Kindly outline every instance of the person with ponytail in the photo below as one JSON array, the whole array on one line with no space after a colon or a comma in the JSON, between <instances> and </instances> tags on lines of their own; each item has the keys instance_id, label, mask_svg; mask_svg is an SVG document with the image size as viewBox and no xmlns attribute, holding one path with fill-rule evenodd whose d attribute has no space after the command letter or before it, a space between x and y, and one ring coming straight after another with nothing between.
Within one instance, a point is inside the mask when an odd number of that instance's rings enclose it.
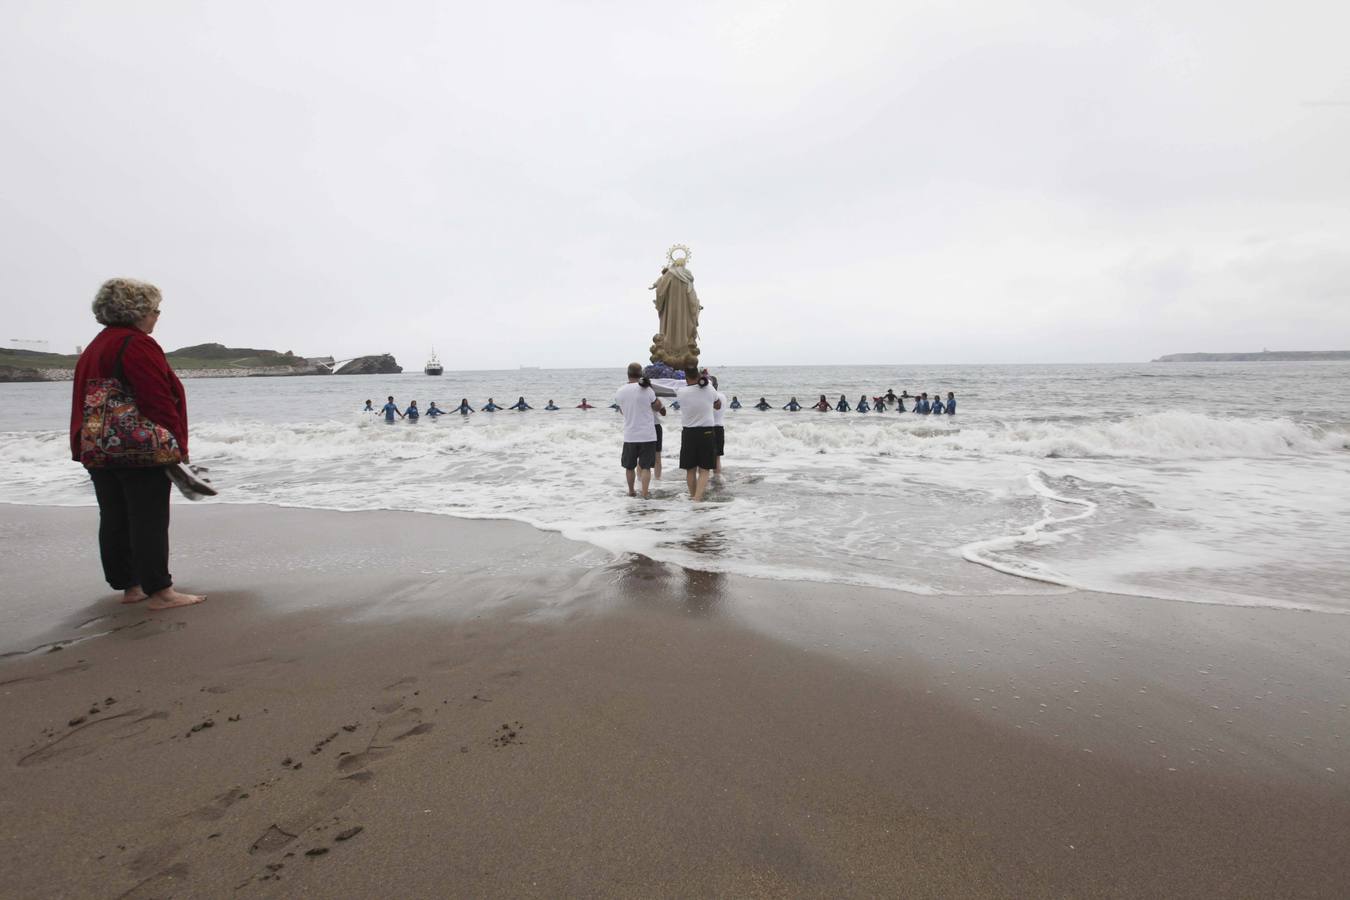
<instances>
[{"instance_id":1,"label":"person with ponytail","mask_svg":"<svg viewBox=\"0 0 1350 900\"><path fill-rule=\"evenodd\" d=\"M717 402L714 406L714 429L716 456L714 475L720 476L722 472L722 459L725 447L725 437L724 416L728 401L726 395L721 392L717 376L711 374L709 377L713 388L717 393ZM706 369L703 374L707 374Z\"/></svg>"},{"instance_id":2,"label":"person with ponytail","mask_svg":"<svg viewBox=\"0 0 1350 900\"><path fill-rule=\"evenodd\" d=\"M709 379L694 368L686 368L685 373L686 385L677 391L677 401L680 405L683 426L681 439L680 468L685 470L687 484L693 501L702 501L713 471L717 465L715 426L715 410L722 406L716 390L709 387Z\"/></svg>"},{"instance_id":3,"label":"person with ponytail","mask_svg":"<svg viewBox=\"0 0 1350 900\"><path fill-rule=\"evenodd\" d=\"M627 366L627 382L616 391L614 402L624 418L621 464L624 469L629 497L637 496L636 488L639 478L642 498L649 498L650 481L659 450L656 415L665 415L665 408L657 397L649 379L643 376L641 364L634 362Z\"/></svg>"}]
</instances>

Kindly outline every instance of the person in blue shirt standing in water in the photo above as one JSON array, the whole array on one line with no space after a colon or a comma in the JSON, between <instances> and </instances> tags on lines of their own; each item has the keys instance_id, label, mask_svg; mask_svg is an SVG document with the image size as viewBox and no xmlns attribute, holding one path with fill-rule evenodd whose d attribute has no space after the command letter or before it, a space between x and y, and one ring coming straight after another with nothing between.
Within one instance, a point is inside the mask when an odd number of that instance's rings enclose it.
<instances>
[{"instance_id":1,"label":"person in blue shirt standing in water","mask_svg":"<svg viewBox=\"0 0 1350 900\"><path fill-rule=\"evenodd\" d=\"M931 405L926 392L924 392L919 396L915 411L926 416L931 413Z\"/></svg>"},{"instance_id":2,"label":"person in blue shirt standing in water","mask_svg":"<svg viewBox=\"0 0 1350 900\"><path fill-rule=\"evenodd\" d=\"M426 415L431 418L434 418L444 414L444 411L437 407L435 401L431 401L427 410Z\"/></svg>"},{"instance_id":3,"label":"person in blue shirt standing in water","mask_svg":"<svg viewBox=\"0 0 1350 900\"><path fill-rule=\"evenodd\" d=\"M801 410L802 407L794 396L792 396L787 404L782 409L787 411L794 412Z\"/></svg>"},{"instance_id":4,"label":"person in blue shirt standing in water","mask_svg":"<svg viewBox=\"0 0 1350 900\"><path fill-rule=\"evenodd\" d=\"M518 400L516 404L511 405L508 409L523 411L534 409L528 405L522 395Z\"/></svg>"},{"instance_id":5,"label":"person in blue shirt standing in water","mask_svg":"<svg viewBox=\"0 0 1350 900\"><path fill-rule=\"evenodd\" d=\"M859 413L869 413L871 408L869 403L865 394L860 396L860 398L855 407L855 411Z\"/></svg>"},{"instance_id":6,"label":"person in blue shirt standing in water","mask_svg":"<svg viewBox=\"0 0 1350 900\"><path fill-rule=\"evenodd\" d=\"M417 401L413 400L410 404L404 415L410 422L415 423L420 419L420 412L417 406Z\"/></svg>"},{"instance_id":7,"label":"person in blue shirt standing in water","mask_svg":"<svg viewBox=\"0 0 1350 900\"><path fill-rule=\"evenodd\" d=\"M373 403L371 399L367 399L365 402L365 406L362 412L372 412L376 411L373 406Z\"/></svg>"},{"instance_id":8,"label":"person in blue shirt standing in water","mask_svg":"<svg viewBox=\"0 0 1350 900\"><path fill-rule=\"evenodd\" d=\"M949 391L947 395L946 414L953 415L956 413L956 400L954 396L954 392Z\"/></svg>"},{"instance_id":9,"label":"person in blue shirt standing in water","mask_svg":"<svg viewBox=\"0 0 1350 900\"><path fill-rule=\"evenodd\" d=\"M552 399L549 399L547 404L544 408L544 410L549 411L557 411L561 408L556 405Z\"/></svg>"},{"instance_id":10,"label":"person in blue shirt standing in water","mask_svg":"<svg viewBox=\"0 0 1350 900\"><path fill-rule=\"evenodd\" d=\"M466 398L461 398L461 404L453 411L458 412L463 416L466 416L475 412L475 411L468 403Z\"/></svg>"},{"instance_id":11,"label":"person in blue shirt standing in water","mask_svg":"<svg viewBox=\"0 0 1350 900\"><path fill-rule=\"evenodd\" d=\"M741 404L737 397L734 394L730 402L729 408L734 410L738 410L742 408Z\"/></svg>"},{"instance_id":12,"label":"person in blue shirt standing in water","mask_svg":"<svg viewBox=\"0 0 1350 900\"><path fill-rule=\"evenodd\" d=\"M489 397L487 404L481 408L481 411L495 412L500 410L503 408L495 403L493 398Z\"/></svg>"},{"instance_id":13,"label":"person in blue shirt standing in water","mask_svg":"<svg viewBox=\"0 0 1350 900\"><path fill-rule=\"evenodd\" d=\"M383 406L381 411L384 415L387 424L393 424L395 420L395 416L402 418L404 415L395 403L393 396L389 396L387 403Z\"/></svg>"},{"instance_id":14,"label":"person in blue shirt standing in water","mask_svg":"<svg viewBox=\"0 0 1350 900\"><path fill-rule=\"evenodd\" d=\"M847 412L852 409L845 396L841 394L838 402L835 407L836 411L843 412Z\"/></svg>"},{"instance_id":15,"label":"person in blue shirt standing in water","mask_svg":"<svg viewBox=\"0 0 1350 900\"><path fill-rule=\"evenodd\" d=\"M762 396L754 406L754 408L760 411L766 411L772 408L766 398Z\"/></svg>"},{"instance_id":16,"label":"person in blue shirt standing in water","mask_svg":"<svg viewBox=\"0 0 1350 900\"><path fill-rule=\"evenodd\" d=\"M943 402L939 393L934 395L935 396L931 406L931 413L939 415L943 414L945 410Z\"/></svg>"}]
</instances>

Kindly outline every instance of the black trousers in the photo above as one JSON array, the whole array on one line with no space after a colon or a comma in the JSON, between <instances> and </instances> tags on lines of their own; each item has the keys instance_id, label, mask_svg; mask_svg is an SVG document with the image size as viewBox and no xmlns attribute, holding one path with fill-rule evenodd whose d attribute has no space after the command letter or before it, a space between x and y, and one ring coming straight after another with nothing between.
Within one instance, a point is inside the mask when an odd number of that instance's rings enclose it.
<instances>
[{"instance_id":1,"label":"black trousers","mask_svg":"<svg viewBox=\"0 0 1350 900\"><path fill-rule=\"evenodd\" d=\"M145 593L151 594L173 585L172 577L168 571L170 502L171 483L162 467L90 470L100 511L99 547L105 577L112 589L123 590L139 585Z\"/></svg>"}]
</instances>

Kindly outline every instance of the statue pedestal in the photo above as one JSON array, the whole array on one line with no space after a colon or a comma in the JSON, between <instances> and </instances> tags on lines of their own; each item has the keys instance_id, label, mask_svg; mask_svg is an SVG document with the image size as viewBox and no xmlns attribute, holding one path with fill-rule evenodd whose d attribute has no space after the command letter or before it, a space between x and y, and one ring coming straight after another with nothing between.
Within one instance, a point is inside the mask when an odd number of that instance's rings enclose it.
<instances>
[{"instance_id":1,"label":"statue pedestal","mask_svg":"<svg viewBox=\"0 0 1350 900\"><path fill-rule=\"evenodd\" d=\"M663 363L657 363L647 366L643 371L644 376L650 379L653 389L659 397L674 397L677 389L686 383L683 369L674 368Z\"/></svg>"},{"instance_id":2,"label":"statue pedestal","mask_svg":"<svg viewBox=\"0 0 1350 900\"><path fill-rule=\"evenodd\" d=\"M651 379L678 379L683 381L684 377L684 370L675 368L664 363L654 363L647 366L643 371L644 376Z\"/></svg>"}]
</instances>

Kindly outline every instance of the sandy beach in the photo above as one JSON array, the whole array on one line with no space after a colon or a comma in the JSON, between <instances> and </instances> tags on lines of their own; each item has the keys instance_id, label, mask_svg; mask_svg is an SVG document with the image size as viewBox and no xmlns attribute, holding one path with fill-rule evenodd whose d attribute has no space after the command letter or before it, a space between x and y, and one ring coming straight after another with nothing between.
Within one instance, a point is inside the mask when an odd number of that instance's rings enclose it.
<instances>
[{"instance_id":1,"label":"sandy beach","mask_svg":"<svg viewBox=\"0 0 1350 900\"><path fill-rule=\"evenodd\" d=\"M597 563L595 551L519 524L400 513L335 513L253 506L176 507L172 567L181 588L211 594L204 606L158 613L119 605L98 577L94 510L1 506L7 620L0 671L4 766L0 781L0 893L4 896L805 896L1344 897L1350 885L1350 616L1179 603L1069 592L1053 596L943 597L698 573L631 557Z\"/></svg>"}]
</instances>

